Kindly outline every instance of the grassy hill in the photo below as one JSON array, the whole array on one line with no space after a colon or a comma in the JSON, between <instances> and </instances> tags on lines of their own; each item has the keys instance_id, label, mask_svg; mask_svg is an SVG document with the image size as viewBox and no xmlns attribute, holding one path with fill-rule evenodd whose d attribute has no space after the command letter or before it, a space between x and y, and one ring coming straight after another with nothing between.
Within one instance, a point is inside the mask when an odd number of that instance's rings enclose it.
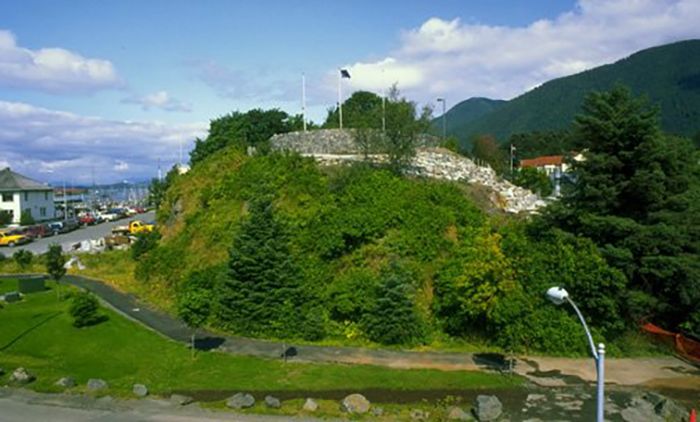
<instances>
[{"instance_id":1,"label":"grassy hill","mask_svg":"<svg viewBox=\"0 0 700 422\"><path fill-rule=\"evenodd\" d=\"M607 90L619 83L630 87L634 94L645 94L652 102L660 107L662 128L670 133L691 137L700 131L700 40L689 40L643 50L615 63L599 67L574 75L550 81L502 105L495 110L476 119L468 117L459 123L455 117L449 133L456 136L465 144L475 134L491 134L504 143L509 136L516 133L567 128L580 109L584 97L591 91Z\"/></svg>"},{"instance_id":2,"label":"grassy hill","mask_svg":"<svg viewBox=\"0 0 700 422\"><path fill-rule=\"evenodd\" d=\"M378 333L377 328L394 327L392 334L406 328L411 337L399 340L403 345L436 348L482 349L535 350L552 353L585 354L585 342L573 316L547 304L542 293L550 286L569 280L568 285L595 296L596 291L617 291L624 283L623 276L607 266L590 242L557 232L529 234L525 222L487 214L477 207L466 184L401 177L387 170L359 164L351 167L319 167L313 160L296 155L276 154L249 157L234 147L223 149L174 179L158 214L159 230L163 236L159 245L137 261L135 272L139 295L158 298L165 308L175 309L178 298L192 286L213 284L212 289L222 288L230 274L229 250L245 251L242 234L252 223L258 198L270 198L275 223L283 227L294 273L292 290L308 299L298 311L307 317L313 314L309 331L283 328L272 337L302 338L334 344L366 345L399 343ZM599 322L596 333L620 336L620 317L617 309L580 305ZM263 336L227 322L227 309L244 309L216 302L208 325L237 334ZM253 262L248 255L234 262ZM611 343L611 354L622 352ZM220 289L213 297L223 297Z\"/></svg>"}]
</instances>

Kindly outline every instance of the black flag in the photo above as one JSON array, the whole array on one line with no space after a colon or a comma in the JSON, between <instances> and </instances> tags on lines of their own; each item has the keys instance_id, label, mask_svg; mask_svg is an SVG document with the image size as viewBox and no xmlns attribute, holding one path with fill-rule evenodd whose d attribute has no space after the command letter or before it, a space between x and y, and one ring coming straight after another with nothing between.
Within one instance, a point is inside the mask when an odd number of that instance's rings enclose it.
<instances>
[{"instance_id":1,"label":"black flag","mask_svg":"<svg viewBox=\"0 0 700 422\"><path fill-rule=\"evenodd\" d=\"M340 72L341 78L346 78L350 79L351 77L349 71L346 69L341 69Z\"/></svg>"}]
</instances>

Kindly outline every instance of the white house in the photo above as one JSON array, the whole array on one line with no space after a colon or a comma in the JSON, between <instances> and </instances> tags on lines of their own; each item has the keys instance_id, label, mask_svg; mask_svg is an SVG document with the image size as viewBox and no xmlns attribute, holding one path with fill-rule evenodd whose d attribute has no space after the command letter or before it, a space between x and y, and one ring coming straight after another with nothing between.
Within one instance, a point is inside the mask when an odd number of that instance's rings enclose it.
<instances>
[{"instance_id":1,"label":"white house","mask_svg":"<svg viewBox=\"0 0 700 422\"><path fill-rule=\"evenodd\" d=\"M14 172L8 167L0 171L0 211L5 211L11 214L13 223L19 223L22 212L26 212L30 214L35 221L40 221L53 219L55 215L53 190L48 184L44 184Z\"/></svg>"}]
</instances>

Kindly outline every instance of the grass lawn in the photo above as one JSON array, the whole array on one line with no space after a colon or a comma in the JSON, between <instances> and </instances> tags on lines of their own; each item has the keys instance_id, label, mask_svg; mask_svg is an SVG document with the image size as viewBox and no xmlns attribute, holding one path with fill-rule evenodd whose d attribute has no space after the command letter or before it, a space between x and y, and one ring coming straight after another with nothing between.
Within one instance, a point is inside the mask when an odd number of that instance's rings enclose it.
<instances>
[{"instance_id":1,"label":"grass lawn","mask_svg":"<svg viewBox=\"0 0 700 422\"><path fill-rule=\"evenodd\" d=\"M69 301L58 302L56 292L50 291L27 295L22 302L6 305L0 312L0 366L8 372L21 365L38 376L32 387L41 391L56 391L55 381L62 376L73 376L81 387L90 378L102 378L110 384L109 395L128 396L134 383L145 383L153 394L166 394L172 391L217 390L234 391L307 391L388 389L393 390L453 390L517 388L522 382L519 378L479 372L425 370L397 370L379 367L356 365L285 363L281 361L231 355L215 352L200 352L194 360L185 346L166 339L151 331L106 309L100 311L109 317L107 321L95 326L79 329L73 327L68 312ZM12 281L0 280L0 289L7 287Z\"/></svg>"}]
</instances>

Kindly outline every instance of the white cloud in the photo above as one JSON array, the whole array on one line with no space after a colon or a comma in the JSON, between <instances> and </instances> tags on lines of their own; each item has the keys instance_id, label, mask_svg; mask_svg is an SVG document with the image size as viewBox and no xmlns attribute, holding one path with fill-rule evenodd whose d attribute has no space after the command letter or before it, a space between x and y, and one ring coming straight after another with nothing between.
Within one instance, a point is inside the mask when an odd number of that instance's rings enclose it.
<instances>
[{"instance_id":1,"label":"white cloud","mask_svg":"<svg viewBox=\"0 0 700 422\"><path fill-rule=\"evenodd\" d=\"M120 87L122 83L112 63L107 60L91 58L86 58L78 54L62 48L45 48L34 50L18 46L15 37L10 31L0 29L0 86L31 89L54 93L78 93L92 92L103 89Z\"/></svg>"},{"instance_id":2,"label":"white cloud","mask_svg":"<svg viewBox=\"0 0 700 422\"><path fill-rule=\"evenodd\" d=\"M110 120L96 117L88 117L66 112L45 109L22 103L0 101L0 162L4 161L20 173L42 180L72 180L78 183L90 183L93 169L98 183L124 179L124 172L128 171L130 180L145 179L156 175L159 158L165 171L178 159L180 144L187 153L195 138L206 136L208 123L169 125L158 122L143 122Z\"/></svg>"},{"instance_id":3,"label":"white cloud","mask_svg":"<svg viewBox=\"0 0 700 422\"><path fill-rule=\"evenodd\" d=\"M184 112L191 112L192 110L191 105L182 102L176 99L171 97L167 91L162 90L154 93L139 97L140 96L132 96L122 100L123 103L140 104L143 110L149 110L155 108L167 111Z\"/></svg>"},{"instance_id":4,"label":"white cloud","mask_svg":"<svg viewBox=\"0 0 700 422\"><path fill-rule=\"evenodd\" d=\"M379 92L388 84L398 82L399 87L407 96L422 102L432 102L440 95L452 100L452 104L472 96L483 96L509 99L551 79L572 74L600 65L613 62L644 48L680 40L700 37L700 0L580 0L574 9L553 19L543 19L521 27L496 26L464 23L459 19L430 18L420 26L400 33L400 46L383 59L370 62L359 62L347 66L353 76L349 83L353 89L367 89Z\"/></svg>"}]
</instances>

